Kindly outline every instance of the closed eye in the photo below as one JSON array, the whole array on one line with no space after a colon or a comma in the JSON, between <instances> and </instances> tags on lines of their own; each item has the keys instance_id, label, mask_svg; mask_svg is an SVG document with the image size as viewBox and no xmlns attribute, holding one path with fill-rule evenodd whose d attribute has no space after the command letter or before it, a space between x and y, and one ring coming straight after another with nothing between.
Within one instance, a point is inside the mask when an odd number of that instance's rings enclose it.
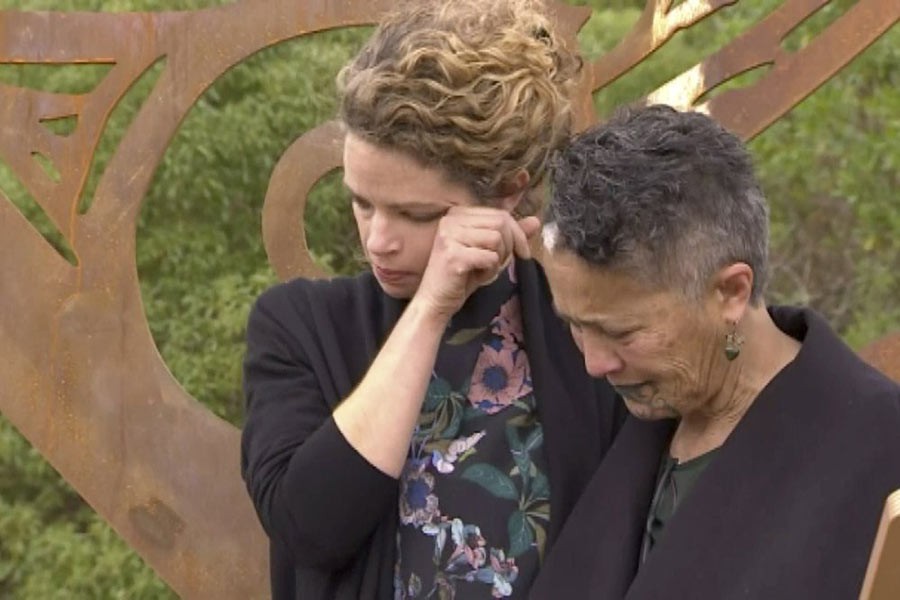
<instances>
[{"instance_id":1,"label":"closed eye","mask_svg":"<svg viewBox=\"0 0 900 600\"><path fill-rule=\"evenodd\" d=\"M606 331L607 334L610 339L619 340L623 340L627 338L638 331L638 329L634 328L630 329L618 331Z\"/></svg>"},{"instance_id":2,"label":"closed eye","mask_svg":"<svg viewBox=\"0 0 900 600\"><path fill-rule=\"evenodd\" d=\"M399 215L403 218L418 223L427 223L432 222L441 218L446 214L447 210L441 209L442 210L421 212L413 211L399 211Z\"/></svg>"}]
</instances>

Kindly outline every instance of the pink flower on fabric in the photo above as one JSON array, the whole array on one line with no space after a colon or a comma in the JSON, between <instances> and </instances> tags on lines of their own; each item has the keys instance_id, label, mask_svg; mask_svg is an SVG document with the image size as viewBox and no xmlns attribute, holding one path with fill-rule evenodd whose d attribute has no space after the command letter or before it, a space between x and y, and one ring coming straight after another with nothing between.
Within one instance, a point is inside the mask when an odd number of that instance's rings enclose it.
<instances>
[{"instance_id":1,"label":"pink flower on fabric","mask_svg":"<svg viewBox=\"0 0 900 600\"><path fill-rule=\"evenodd\" d=\"M508 341L517 344L523 341L524 337L521 312L521 305L518 296L513 296L507 302L502 305L499 313L492 323L493 331L502 336L505 342Z\"/></svg>"},{"instance_id":2,"label":"pink flower on fabric","mask_svg":"<svg viewBox=\"0 0 900 600\"><path fill-rule=\"evenodd\" d=\"M509 597L513 592L511 583L517 579L518 569L514 558L506 558L502 549L498 550L492 549L490 558L491 568L494 574L493 579L492 597L496 598Z\"/></svg>"},{"instance_id":3,"label":"pink flower on fabric","mask_svg":"<svg viewBox=\"0 0 900 600\"><path fill-rule=\"evenodd\" d=\"M473 406L489 414L495 414L521 397L531 391L530 379L528 362L524 352L512 349L504 344L499 351L489 346L483 346L476 363L469 390L468 399Z\"/></svg>"},{"instance_id":4,"label":"pink flower on fabric","mask_svg":"<svg viewBox=\"0 0 900 600\"><path fill-rule=\"evenodd\" d=\"M448 561L447 571L456 571L465 566L472 569L477 569L483 566L487 560L486 541L482 535L479 527L472 525L465 525L457 518L452 520L451 529L451 535L455 548Z\"/></svg>"}]
</instances>

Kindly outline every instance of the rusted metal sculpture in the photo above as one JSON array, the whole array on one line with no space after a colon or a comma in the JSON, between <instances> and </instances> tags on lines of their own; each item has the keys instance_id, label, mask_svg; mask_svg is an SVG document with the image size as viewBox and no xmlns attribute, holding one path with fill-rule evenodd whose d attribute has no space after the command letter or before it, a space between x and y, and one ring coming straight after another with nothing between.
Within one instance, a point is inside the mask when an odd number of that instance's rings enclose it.
<instances>
[{"instance_id":1,"label":"rusted metal sculpture","mask_svg":"<svg viewBox=\"0 0 900 600\"><path fill-rule=\"evenodd\" d=\"M259 49L324 29L375 22L391 0L242 0L224 7L190 12L130 13L32 13L0 10L0 63L100 63L112 66L95 90L82 94L58 94L0 85L0 159L12 169L71 247L77 264L70 264L0 192L0 385L0 410L139 554L183 597L250 598L267 596L267 547L238 474L238 431L193 400L172 377L155 348L142 307L135 261L136 221L153 173L186 113L214 80ZM746 138L757 134L820 85L900 19L897 0L861 0L806 47L791 55L780 47L789 31L829 0L787 0L780 8L732 43L652 94L649 99L709 112ZM300 137L281 158L272 176L263 212L263 240L271 263L280 278L320 275L309 254L301 224L306 195L316 181L340 164L342 138L335 123L326 123ZM722 0L648 0L643 15L628 36L611 52L588 65L578 104L580 126L595 121L590 94L611 82L663 44L677 31L734 2ZM138 77L158 61L164 62L160 77L104 170L89 211L81 215L77 208L97 144L112 109ZM729 91L697 105L697 99L728 79L761 65L771 65L768 74L751 86ZM555 2L551 4L571 44L591 11ZM63 117L76 117L78 126L68 135L54 134L41 123ZM884 367L897 370L898 356L894 352ZM52 164L55 174L39 165L38 156Z\"/></svg>"}]
</instances>

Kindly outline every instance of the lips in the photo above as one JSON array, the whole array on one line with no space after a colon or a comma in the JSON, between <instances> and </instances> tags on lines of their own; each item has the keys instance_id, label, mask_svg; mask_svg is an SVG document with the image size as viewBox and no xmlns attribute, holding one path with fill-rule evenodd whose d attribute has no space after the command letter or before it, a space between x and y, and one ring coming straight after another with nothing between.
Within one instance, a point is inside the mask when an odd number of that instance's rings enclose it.
<instances>
[{"instance_id":1,"label":"lips","mask_svg":"<svg viewBox=\"0 0 900 600\"><path fill-rule=\"evenodd\" d=\"M396 270L386 269L377 265L373 265L373 269L378 279L383 282L388 283L398 283L403 281L413 275L413 272Z\"/></svg>"},{"instance_id":2,"label":"lips","mask_svg":"<svg viewBox=\"0 0 900 600\"><path fill-rule=\"evenodd\" d=\"M643 382L634 384L612 384L616 392L623 397L637 402L644 403L652 399L654 395L654 389L650 382Z\"/></svg>"}]
</instances>

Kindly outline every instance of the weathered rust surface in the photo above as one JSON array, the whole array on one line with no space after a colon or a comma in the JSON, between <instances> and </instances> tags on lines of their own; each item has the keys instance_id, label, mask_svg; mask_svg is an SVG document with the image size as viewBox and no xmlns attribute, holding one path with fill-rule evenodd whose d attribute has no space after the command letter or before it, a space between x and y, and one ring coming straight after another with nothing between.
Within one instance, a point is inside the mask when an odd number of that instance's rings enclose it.
<instances>
[{"instance_id":1,"label":"weathered rust surface","mask_svg":"<svg viewBox=\"0 0 900 600\"><path fill-rule=\"evenodd\" d=\"M187 12L103 14L0 11L0 63L100 63L112 66L98 87L85 94L59 94L0 85L0 160L10 167L73 249L78 265L68 263L0 192L0 410L79 492L182 597L251 598L267 596L266 544L238 474L239 432L194 401L170 374L153 343L141 302L135 262L136 221L151 178L183 117L207 87L228 69L264 47L324 29L375 22L391 0L243 0L221 8ZM789 55L779 46L789 30L827 0L787 0L780 9L739 38L649 97L708 112L748 138L758 133L810 93L898 20L900 5L896 0L862 0L805 48ZM302 135L281 158L272 176L263 211L263 240L271 264L281 278L322 275L309 255L301 222L307 195L316 181L340 164L342 138L336 123L326 123ZM588 65L578 101L580 127L596 120L590 94L615 80L681 30L733 1L648 0L643 16L617 48ZM137 77L161 60L162 74L105 169L88 212L79 215L77 207L100 136L112 109ZM697 106L697 99L726 80L759 65L772 65L768 74L752 86L727 92ZM591 9L551 3L571 44ZM68 136L51 133L41 121L76 115L77 127ZM895 342L892 352L868 355L895 378L900 364ZM53 178L35 161L34 152L48 158L59 175Z\"/></svg>"}]
</instances>

